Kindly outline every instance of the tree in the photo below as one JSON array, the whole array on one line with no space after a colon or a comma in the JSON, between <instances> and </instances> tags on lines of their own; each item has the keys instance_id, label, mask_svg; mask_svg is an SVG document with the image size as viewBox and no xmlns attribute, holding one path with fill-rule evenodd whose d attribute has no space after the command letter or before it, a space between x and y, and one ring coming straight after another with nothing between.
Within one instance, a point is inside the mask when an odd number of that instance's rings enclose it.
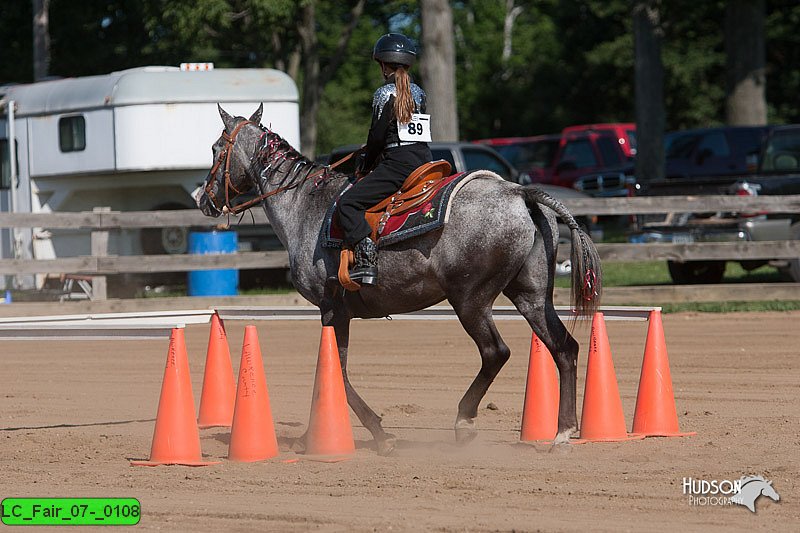
<instances>
[{"instance_id":1,"label":"tree","mask_svg":"<svg viewBox=\"0 0 800 533\"><path fill-rule=\"evenodd\" d=\"M32 50L33 43L32 32L32 2L27 0L18 0L10 2L4 2L0 19L0 49L3 55L3 61L0 61L0 85L17 82L27 82L33 80L32 59L33 55Z\"/></svg>"},{"instance_id":2,"label":"tree","mask_svg":"<svg viewBox=\"0 0 800 533\"><path fill-rule=\"evenodd\" d=\"M50 58L49 14L49 8L50 0L32 0L33 4L33 68L34 80L38 81L48 76L49 72Z\"/></svg>"},{"instance_id":3,"label":"tree","mask_svg":"<svg viewBox=\"0 0 800 533\"><path fill-rule=\"evenodd\" d=\"M422 53L421 68L423 85L427 94L427 110L432 116L432 134L435 141L457 141L459 137L459 127L456 103L455 45L453 39L453 16L448 0L421 0L422 41Z\"/></svg>"},{"instance_id":4,"label":"tree","mask_svg":"<svg viewBox=\"0 0 800 533\"><path fill-rule=\"evenodd\" d=\"M665 122L663 92L663 69L661 55L660 0L644 0L634 3L633 19L635 50L635 100L637 135L636 175L638 180L645 182L661 179L664 175L664 160L663 137Z\"/></svg>"},{"instance_id":5,"label":"tree","mask_svg":"<svg viewBox=\"0 0 800 533\"><path fill-rule=\"evenodd\" d=\"M302 66L303 71L301 113L300 121L302 150L304 155L313 159L315 154L317 137L317 120L321 98L325 87L341 64L352 35L364 10L365 0L358 0L350 9L349 18L339 34L335 47L328 56L327 64L322 65L320 59L320 48L316 15L316 0L308 0L302 10L302 16L297 28L301 40L303 53Z\"/></svg>"},{"instance_id":6,"label":"tree","mask_svg":"<svg viewBox=\"0 0 800 533\"><path fill-rule=\"evenodd\" d=\"M769 123L800 123L800 102L797 97L800 92L800 72L797 67L800 63L800 34L797 30L800 25L800 5L794 0L771 0L767 3L766 32L766 50L767 56L766 71L769 77L769 83L766 88L766 98L769 105Z\"/></svg>"},{"instance_id":7,"label":"tree","mask_svg":"<svg viewBox=\"0 0 800 533\"><path fill-rule=\"evenodd\" d=\"M765 54L765 9L764 0L732 0L727 3L725 17L726 87L726 113L727 123L731 125L762 125L767 123Z\"/></svg>"}]
</instances>

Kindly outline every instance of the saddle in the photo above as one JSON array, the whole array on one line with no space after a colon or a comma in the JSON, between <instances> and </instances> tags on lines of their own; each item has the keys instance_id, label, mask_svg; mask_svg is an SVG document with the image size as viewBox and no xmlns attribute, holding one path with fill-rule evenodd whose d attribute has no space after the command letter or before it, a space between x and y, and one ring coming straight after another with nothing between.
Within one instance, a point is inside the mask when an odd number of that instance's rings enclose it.
<instances>
[{"instance_id":1,"label":"saddle","mask_svg":"<svg viewBox=\"0 0 800 533\"><path fill-rule=\"evenodd\" d=\"M370 237L377 245L380 233L389 217L410 211L425 203L437 190L437 185L451 174L451 164L443 159L423 164L411 173L397 192L365 211L365 219L372 229ZM352 249L342 247L338 275L340 282L345 289L352 291L360 290L360 285L350 280L349 269L354 263L354 254Z\"/></svg>"}]
</instances>

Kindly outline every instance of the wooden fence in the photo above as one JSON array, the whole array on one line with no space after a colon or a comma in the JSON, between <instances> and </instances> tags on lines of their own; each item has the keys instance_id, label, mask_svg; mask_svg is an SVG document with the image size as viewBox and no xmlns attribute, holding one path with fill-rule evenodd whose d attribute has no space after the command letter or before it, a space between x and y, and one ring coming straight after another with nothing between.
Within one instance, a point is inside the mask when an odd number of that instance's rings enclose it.
<instances>
[{"instance_id":1,"label":"wooden fence","mask_svg":"<svg viewBox=\"0 0 800 533\"><path fill-rule=\"evenodd\" d=\"M95 276L93 299L105 299L105 275L123 273L152 273L233 268L238 269L288 268L288 256L285 251L253 252L239 252L235 254L108 256L108 237L110 231L163 227L214 227L226 222L225 217L214 219L205 216L198 210L139 212L115 212L98 208L91 212L71 212L20 214L0 213L0 228L86 229L90 234L92 255L41 260L33 259L0 259L0 274L66 273ZM784 196L688 196L566 199L562 200L574 215L600 215L663 214L677 212L751 212L800 213L800 195ZM666 244L662 243L628 244L598 243L597 248L602 260L610 261L694 260L741 259L791 259L800 257L800 240L778 241L693 243ZM253 209L255 224L269 224L262 210ZM800 292L789 291L791 299L800 299ZM248 215L241 224L253 223ZM561 255L569 251L559 249Z\"/></svg>"}]
</instances>

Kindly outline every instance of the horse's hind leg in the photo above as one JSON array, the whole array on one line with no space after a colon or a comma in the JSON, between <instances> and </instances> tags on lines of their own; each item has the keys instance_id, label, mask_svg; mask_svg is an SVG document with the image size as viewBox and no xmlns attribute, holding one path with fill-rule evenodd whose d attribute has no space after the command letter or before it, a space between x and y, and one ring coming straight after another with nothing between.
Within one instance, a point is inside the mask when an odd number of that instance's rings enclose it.
<instances>
[{"instance_id":1,"label":"horse's hind leg","mask_svg":"<svg viewBox=\"0 0 800 533\"><path fill-rule=\"evenodd\" d=\"M546 286L538 286L534 280L547 279L529 272L534 261L530 259L520 273L503 292L507 296L526 319L533 330L550 352L553 357L559 372L560 390L557 443L566 442L578 429L576 408L577 366L579 346L559 317L553 303Z\"/></svg>"},{"instance_id":2,"label":"horse's hind leg","mask_svg":"<svg viewBox=\"0 0 800 533\"><path fill-rule=\"evenodd\" d=\"M504 342L496 328L492 316L491 304L477 307L473 302L460 305L451 300L460 321L464 328L477 345L482 361L481 369L459 403L455 429L457 442L464 443L473 439L477 434L474 421L476 417L479 403L486 393L489 387L510 356L510 350Z\"/></svg>"}]
</instances>

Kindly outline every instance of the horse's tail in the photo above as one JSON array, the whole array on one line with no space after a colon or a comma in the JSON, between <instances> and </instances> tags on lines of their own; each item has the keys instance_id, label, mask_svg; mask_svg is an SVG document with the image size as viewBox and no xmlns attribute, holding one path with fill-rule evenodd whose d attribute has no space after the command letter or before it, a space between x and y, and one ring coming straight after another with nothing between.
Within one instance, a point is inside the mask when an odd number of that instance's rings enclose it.
<instances>
[{"instance_id":1,"label":"horse's tail","mask_svg":"<svg viewBox=\"0 0 800 533\"><path fill-rule=\"evenodd\" d=\"M571 267L571 301L576 311L578 316L592 316L598 308L602 290L602 272L600 259L596 248L591 239L576 221L572 215L561 202L535 186L526 186L521 188L526 203L530 210L534 204L543 205L553 210L570 229L572 246L570 255Z\"/></svg>"}]
</instances>

